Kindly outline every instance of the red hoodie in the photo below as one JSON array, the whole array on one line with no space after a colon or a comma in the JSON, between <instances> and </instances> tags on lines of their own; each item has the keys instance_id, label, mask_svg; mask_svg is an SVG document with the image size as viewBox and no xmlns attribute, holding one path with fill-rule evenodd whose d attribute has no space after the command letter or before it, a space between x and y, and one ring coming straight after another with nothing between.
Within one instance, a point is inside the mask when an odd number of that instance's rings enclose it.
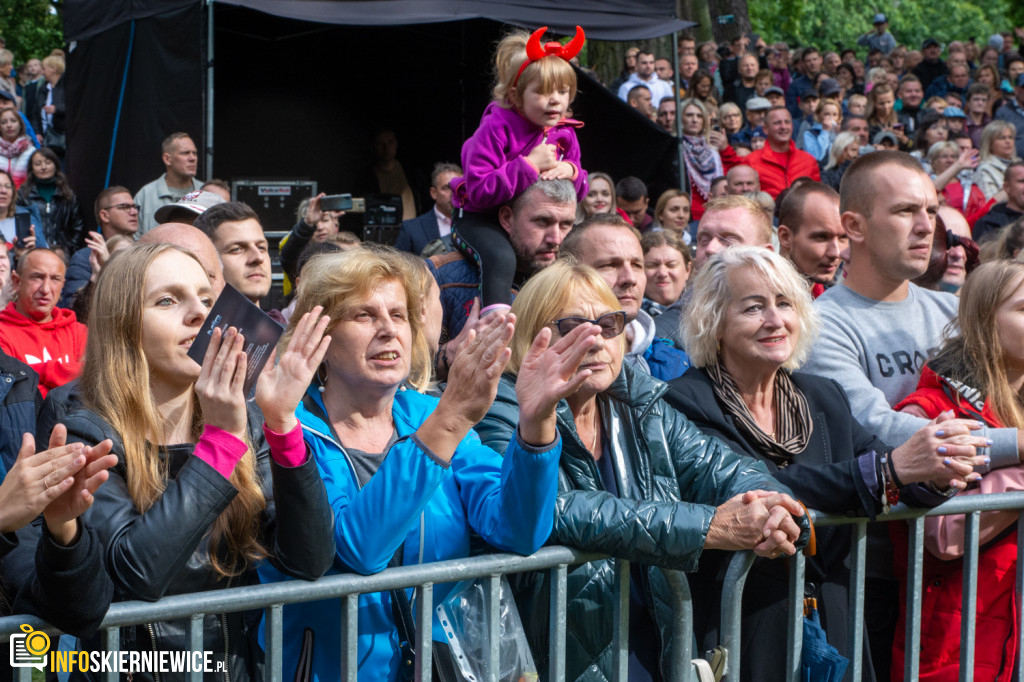
<instances>
[{"instance_id":1,"label":"red hoodie","mask_svg":"<svg viewBox=\"0 0 1024 682\"><path fill-rule=\"evenodd\" d=\"M6 353L31 366L39 374L39 389L44 398L49 389L65 384L78 376L87 341L87 328L76 320L76 314L72 310L54 307L51 321L39 324L17 311L16 305L13 301L0 314L0 346Z\"/></svg>"}]
</instances>

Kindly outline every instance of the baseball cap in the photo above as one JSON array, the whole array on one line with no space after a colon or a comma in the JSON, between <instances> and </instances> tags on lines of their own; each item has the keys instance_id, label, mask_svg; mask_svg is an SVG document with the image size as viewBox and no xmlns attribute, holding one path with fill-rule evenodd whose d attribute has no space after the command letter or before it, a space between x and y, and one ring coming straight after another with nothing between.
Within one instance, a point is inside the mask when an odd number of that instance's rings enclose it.
<instances>
[{"instance_id":1,"label":"baseball cap","mask_svg":"<svg viewBox=\"0 0 1024 682\"><path fill-rule=\"evenodd\" d=\"M887 23L887 16L883 13L879 13L874 16L873 20L873 24Z\"/></svg>"},{"instance_id":2,"label":"baseball cap","mask_svg":"<svg viewBox=\"0 0 1024 682\"><path fill-rule=\"evenodd\" d=\"M746 107L746 111L757 111L768 110L772 108L772 105L770 101L763 97L753 97L747 100Z\"/></svg>"},{"instance_id":3,"label":"baseball cap","mask_svg":"<svg viewBox=\"0 0 1024 682\"><path fill-rule=\"evenodd\" d=\"M838 81L832 78L826 78L819 84L819 92L822 97L830 97L834 95L838 95L842 89Z\"/></svg>"},{"instance_id":4,"label":"baseball cap","mask_svg":"<svg viewBox=\"0 0 1024 682\"><path fill-rule=\"evenodd\" d=\"M223 198L211 192L199 190L188 193L177 202L162 206L156 210L155 217L159 224L170 222L186 222L190 224L200 215L213 206L224 202Z\"/></svg>"},{"instance_id":5,"label":"baseball cap","mask_svg":"<svg viewBox=\"0 0 1024 682\"><path fill-rule=\"evenodd\" d=\"M885 130L881 130L873 137L873 144L876 145L880 144L884 140L889 140L892 145L899 146L899 140L893 132Z\"/></svg>"},{"instance_id":6,"label":"baseball cap","mask_svg":"<svg viewBox=\"0 0 1024 682\"><path fill-rule=\"evenodd\" d=\"M922 50L933 46L942 46L937 39L931 37L924 40L922 44Z\"/></svg>"},{"instance_id":7,"label":"baseball cap","mask_svg":"<svg viewBox=\"0 0 1024 682\"><path fill-rule=\"evenodd\" d=\"M776 86L771 86L765 90L765 95L772 94L776 94L784 96L785 92L780 87Z\"/></svg>"},{"instance_id":8,"label":"baseball cap","mask_svg":"<svg viewBox=\"0 0 1024 682\"><path fill-rule=\"evenodd\" d=\"M9 92L0 89L0 98L6 99L13 102L17 103L15 95Z\"/></svg>"},{"instance_id":9,"label":"baseball cap","mask_svg":"<svg viewBox=\"0 0 1024 682\"><path fill-rule=\"evenodd\" d=\"M954 106L947 106L943 111L943 118L966 118L966 115L962 109L958 107Z\"/></svg>"},{"instance_id":10,"label":"baseball cap","mask_svg":"<svg viewBox=\"0 0 1024 682\"><path fill-rule=\"evenodd\" d=\"M762 138L766 139L766 134L764 131L762 126L758 126L752 130L750 137L753 138Z\"/></svg>"}]
</instances>

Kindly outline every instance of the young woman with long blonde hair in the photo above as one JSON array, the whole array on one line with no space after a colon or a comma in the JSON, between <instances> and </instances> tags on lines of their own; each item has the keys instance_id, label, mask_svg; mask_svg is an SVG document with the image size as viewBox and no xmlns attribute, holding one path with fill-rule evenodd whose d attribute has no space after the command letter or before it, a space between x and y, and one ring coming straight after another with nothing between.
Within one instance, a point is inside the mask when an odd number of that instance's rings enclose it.
<instances>
[{"instance_id":1,"label":"young woman with long blonde hair","mask_svg":"<svg viewBox=\"0 0 1024 682\"><path fill-rule=\"evenodd\" d=\"M256 385L255 406L247 403L242 389L247 370L242 336L233 328L213 331L202 367L187 355L213 304L214 294L205 270L191 253L169 244L146 244L121 253L104 268L96 284L81 385L86 408L65 418L70 440L92 443L111 438L118 461L85 518L104 543L107 568L115 586L115 600L156 600L166 595L204 591L258 582L255 566L265 559L291 576L315 580L327 570L333 556L332 515L316 465L303 443L294 409L328 346L322 338L326 322L315 309L298 321L295 336L276 364L272 356ZM203 648L224 664L231 680L261 679L262 653L257 643L258 612L205 615ZM175 620L122 629L121 650L189 650L187 622Z\"/></svg>"}]
</instances>

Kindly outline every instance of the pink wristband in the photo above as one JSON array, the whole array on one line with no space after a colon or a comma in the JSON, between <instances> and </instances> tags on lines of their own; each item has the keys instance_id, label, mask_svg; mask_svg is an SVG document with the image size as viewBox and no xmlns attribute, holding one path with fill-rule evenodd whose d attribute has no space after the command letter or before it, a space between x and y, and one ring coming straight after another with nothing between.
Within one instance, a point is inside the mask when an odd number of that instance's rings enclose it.
<instances>
[{"instance_id":1,"label":"pink wristband","mask_svg":"<svg viewBox=\"0 0 1024 682\"><path fill-rule=\"evenodd\" d=\"M265 425L263 428L265 437L270 448L271 456L276 463L283 467L293 468L304 464L307 458L307 451L300 424L297 423L295 427L286 434L279 434Z\"/></svg>"},{"instance_id":2,"label":"pink wristband","mask_svg":"<svg viewBox=\"0 0 1024 682\"><path fill-rule=\"evenodd\" d=\"M206 424L192 454L211 466L226 479L230 479L236 465L244 455L247 449L246 443L220 428Z\"/></svg>"}]
</instances>

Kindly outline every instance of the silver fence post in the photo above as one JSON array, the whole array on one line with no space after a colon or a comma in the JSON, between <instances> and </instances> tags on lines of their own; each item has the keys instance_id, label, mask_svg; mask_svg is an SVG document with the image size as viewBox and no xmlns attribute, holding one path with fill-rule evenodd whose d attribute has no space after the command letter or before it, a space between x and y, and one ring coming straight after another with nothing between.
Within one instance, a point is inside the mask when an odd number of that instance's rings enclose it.
<instances>
[{"instance_id":1,"label":"silver fence post","mask_svg":"<svg viewBox=\"0 0 1024 682\"><path fill-rule=\"evenodd\" d=\"M32 682L32 668L28 667L22 667L17 670L15 677L18 682Z\"/></svg>"},{"instance_id":2,"label":"silver fence post","mask_svg":"<svg viewBox=\"0 0 1024 682\"><path fill-rule=\"evenodd\" d=\"M494 574L487 577L485 581L485 605L487 613L487 634L488 638L487 675L488 682L498 682L500 674L500 647L501 643L500 612L501 598L500 594L501 580L499 575Z\"/></svg>"},{"instance_id":3,"label":"silver fence post","mask_svg":"<svg viewBox=\"0 0 1024 682\"><path fill-rule=\"evenodd\" d=\"M415 678L417 682L429 682L432 678L432 634L433 612L433 583L427 583L419 586L416 590L417 611L416 615L417 625L417 642L415 646L417 669Z\"/></svg>"},{"instance_id":4,"label":"silver fence post","mask_svg":"<svg viewBox=\"0 0 1024 682\"><path fill-rule=\"evenodd\" d=\"M564 682L565 678L566 650L567 564L561 564L550 570L549 641L549 666L548 679L552 682Z\"/></svg>"},{"instance_id":5,"label":"silver fence post","mask_svg":"<svg viewBox=\"0 0 1024 682\"><path fill-rule=\"evenodd\" d=\"M730 560L723 589L721 609L721 641L728 653L728 674L723 676L723 680L740 680L742 595L746 577L756 557L752 551L735 552Z\"/></svg>"},{"instance_id":6,"label":"silver fence post","mask_svg":"<svg viewBox=\"0 0 1024 682\"><path fill-rule=\"evenodd\" d=\"M919 670L921 626L921 615L924 538L924 517L917 517L910 522L908 549L908 569L906 602L906 627L904 673L904 680L918 680Z\"/></svg>"},{"instance_id":7,"label":"silver fence post","mask_svg":"<svg viewBox=\"0 0 1024 682\"><path fill-rule=\"evenodd\" d=\"M103 630L101 634L101 645L104 651L112 652L114 659L118 656L120 649L120 627L111 627ZM112 669L105 672L101 675L102 682L119 682L119 674Z\"/></svg>"},{"instance_id":8,"label":"silver fence post","mask_svg":"<svg viewBox=\"0 0 1024 682\"><path fill-rule=\"evenodd\" d=\"M863 618L865 599L866 561L866 541L867 525L866 521L860 521L855 524L851 540L851 572L849 598L849 654L851 658L851 666L852 670L851 679L856 680L862 679L864 641L863 640L864 631Z\"/></svg>"},{"instance_id":9,"label":"silver fence post","mask_svg":"<svg viewBox=\"0 0 1024 682\"><path fill-rule=\"evenodd\" d=\"M1018 633L1017 652L1024 652L1024 509L1018 513L1017 541L1018 545L1015 590L1017 609L1016 617L1018 625ZM1017 655L1017 680L1024 680L1024 655Z\"/></svg>"},{"instance_id":10,"label":"silver fence post","mask_svg":"<svg viewBox=\"0 0 1024 682\"><path fill-rule=\"evenodd\" d=\"M805 556L799 550L790 560L789 583L789 605L786 668L786 679L790 682L801 682L802 645L804 610Z\"/></svg>"},{"instance_id":11,"label":"silver fence post","mask_svg":"<svg viewBox=\"0 0 1024 682\"><path fill-rule=\"evenodd\" d=\"M963 570L960 659L960 681L971 682L974 678L975 631L977 612L977 577L979 552L980 512L972 512L965 515L965 524Z\"/></svg>"},{"instance_id":12,"label":"silver fence post","mask_svg":"<svg viewBox=\"0 0 1024 682\"><path fill-rule=\"evenodd\" d=\"M281 682L283 665L283 604L274 604L267 607L265 611L266 627L266 640L265 649L266 659L265 674L268 682ZM200 641L198 645L192 644L194 651L197 645L202 650L202 631L199 632Z\"/></svg>"},{"instance_id":13,"label":"silver fence post","mask_svg":"<svg viewBox=\"0 0 1024 682\"><path fill-rule=\"evenodd\" d=\"M626 560L620 558L615 560L615 571L613 597L614 601L613 620L614 633L613 642L614 651L613 658L612 676L615 682L625 682L628 678L628 664L629 654L628 647L629 625L630 573L630 563Z\"/></svg>"},{"instance_id":14,"label":"silver fence post","mask_svg":"<svg viewBox=\"0 0 1024 682\"><path fill-rule=\"evenodd\" d=\"M356 682L358 665L358 594L350 594L341 599L342 608L340 645L341 651L341 677L348 682Z\"/></svg>"},{"instance_id":15,"label":"silver fence post","mask_svg":"<svg viewBox=\"0 0 1024 682\"><path fill-rule=\"evenodd\" d=\"M192 652L203 651L204 649L203 627L205 619L204 614L193 614L190 620L189 627L189 647ZM188 682L202 682L203 678L203 670L191 670L187 676ZM221 618L226 618L226 615L222 615ZM225 666L227 665L227 661L225 661Z\"/></svg>"},{"instance_id":16,"label":"silver fence post","mask_svg":"<svg viewBox=\"0 0 1024 682\"><path fill-rule=\"evenodd\" d=\"M672 594L672 605L675 618L673 625L671 647L671 660L670 679L674 682L690 682L693 678L693 673L691 661L693 657L692 651L693 633L693 611L690 591L685 574L681 571L661 569L668 583Z\"/></svg>"}]
</instances>

